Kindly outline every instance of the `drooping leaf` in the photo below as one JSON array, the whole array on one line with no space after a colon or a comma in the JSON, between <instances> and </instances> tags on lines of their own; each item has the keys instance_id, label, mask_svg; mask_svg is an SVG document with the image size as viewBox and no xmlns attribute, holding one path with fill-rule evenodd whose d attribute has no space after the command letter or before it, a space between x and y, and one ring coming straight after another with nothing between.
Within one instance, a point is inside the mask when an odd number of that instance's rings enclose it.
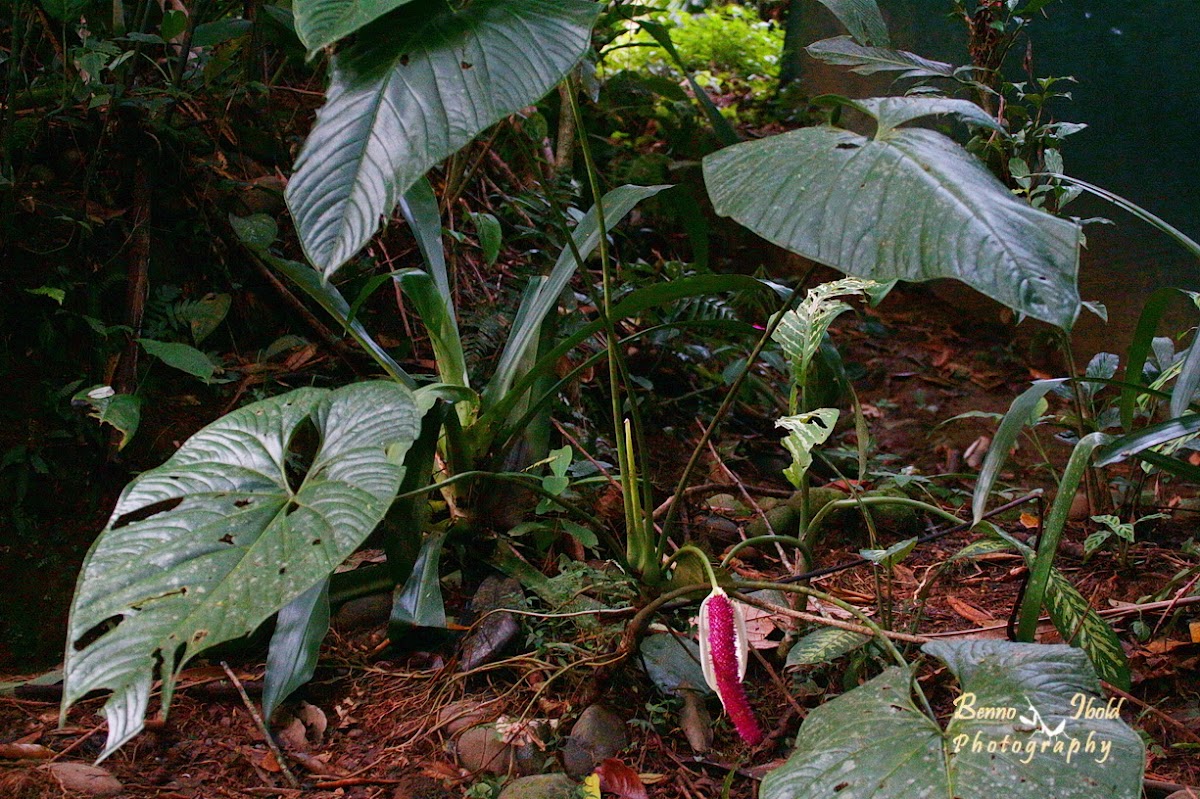
<instances>
[{"instance_id":1,"label":"drooping leaf","mask_svg":"<svg viewBox=\"0 0 1200 799\"><path fill-rule=\"evenodd\" d=\"M841 36L818 41L806 47L806 52L814 58L828 64L848 67L857 74L868 75L883 72L899 72L899 78L945 77L952 78L955 74L955 68L950 64L926 59L909 52L878 47L866 47L855 42L852 37Z\"/></svg>"},{"instance_id":2,"label":"drooping leaf","mask_svg":"<svg viewBox=\"0 0 1200 799\"><path fill-rule=\"evenodd\" d=\"M495 216L489 213L478 213L472 212L469 217L475 226L477 238L487 266L494 265L498 257L502 241L501 227L499 222Z\"/></svg>"},{"instance_id":3,"label":"drooping leaf","mask_svg":"<svg viewBox=\"0 0 1200 799\"><path fill-rule=\"evenodd\" d=\"M455 318L451 315L452 305L445 302L431 276L421 270L409 269L396 273L393 277L405 295L414 305L429 336L434 353L439 375L444 384L469 387L465 358Z\"/></svg>"},{"instance_id":4,"label":"drooping leaf","mask_svg":"<svg viewBox=\"0 0 1200 799\"><path fill-rule=\"evenodd\" d=\"M176 342L164 342L151 339L141 338L137 341L146 352L170 366L198 378L207 383L212 381L218 367L205 353L189 345Z\"/></svg>"},{"instance_id":5,"label":"drooping leaf","mask_svg":"<svg viewBox=\"0 0 1200 799\"><path fill-rule=\"evenodd\" d=\"M472 140L482 130L539 99L571 70L588 46L591 26L601 6L585 0L478 0L456 11L440 0L415 0L360 30L352 44L334 56L328 97L300 154L286 196L308 258L326 276L331 275L368 241L401 197L430 168Z\"/></svg>"},{"instance_id":6,"label":"drooping leaf","mask_svg":"<svg viewBox=\"0 0 1200 799\"><path fill-rule=\"evenodd\" d=\"M1034 641L1037 623L1046 595L1054 560L1077 492L1088 468L1093 452L1099 447L1111 441L1111 437L1103 433L1095 432L1081 438L1073 449L1067 464L1063 470L1054 501L1046 518L1038 541L1035 555L1029 565L1030 574L1027 581L1023 599L1018 613L1017 638L1022 641Z\"/></svg>"},{"instance_id":7,"label":"drooping leaf","mask_svg":"<svg viewBox=\"0 0 1200 799\"><path fill-rule=\"evenodd\" d=\"M931 116L953 116L977 126L1003 131L1002 126L978 105L969 101L944 97L906 96L890 96L849 101L852 105L861 109L876 120L877 126L875 140L885 139L896 128L909 122Z\"/></svg>"},{"instance_id":8,"label":"drooping leaf","mask_svg":"<svg viewBox=\"0 0 1200 799\"><path fill-rule=\"evenodd\" d=\"M411 0L294 0L293 10L296 32L307 49L310 59L323 48L347 36Z\"/></svg>"},{"instance_id":9,"label":"drooping leaf","mask_svg":"<svg viewBox=\"0 0 1200 799\"><path fill-rule=\"evenodd\" d=\"M84 561L71 611L65 666L63 712L92 690L112 691L103 709L110 727L103 758L141 730L154 679L161 676L163 708L169 707L174 678L192 656L216 644L243 636L330 574L378 524L401 483L404 456L417 434L419 415L411 392L397 383L373 381L334 390L304 388L236 410L193 435L166 464L138 475L124 490L106 526ZM316 434L310 460L295 462L295 451L307 429Z\"/></svg>"},{"instance_id":10,"label":"drooping leaf","mask_svg":"<svg viewBox=\"0 0 1200 799\"><path fill-rule=\"evenodd\" d=\"M1100 678L1124 690L1129 690L1131 678L1127 658L1119 640L1113 629L1091 606L1058 569L1052 569L1045 596L1045 607L1053 623L1065 642L1083 650Z\"/></svg>"},{"instance_id":11,"label":"drooping leaf","mask_svg":"<svg viewBox=\"0 0 1200 799\"><path fill-rule=\"evenodd\" d=\"M780 442L792 456L792 464L784 470L784 474L795 487L799 488L803 480L803 476L812 462L811 450L826 441L832 433L840 414L837 409L823 408L810 412L781 418L776 421L776 427L785 429L789 434Z\"/></svg>"},{"instance_id":12,"label":"drooping leaf","mask_svg":"<svg viewBox=\"0 0 1200 799\"><path fill-rule=\"evenodd\" d=\"M846 273L874 280L956 278L1002 303L1036 318L1069 329L1080 306L1076 280L1078 260L1078 225L1049 215L1015 198L983 165L950 139L929 129L894 129L878 140L830 127L811 127L727 148L704 158L705 181L717 213L733 218L767 240Z\"/></svg>"},{"instance_id":13,"label":"drooping leaf","mask_svg":"<svg viewBox=\"0 0 1200 799\"><path fill-rule=\"evenodd\" d=\"M817 0L830 10L860 44L867 46L889 47L890 41L886 25L876 0Z\"/></svg>"},{"instance_id":14,"label":"drooping leaf","mask_svg":"<svg viewBox=\"0 0 1200 799\"><path fill-rule=\"evenodd\" d=\"M896 543L884 549L868 549L859 551L860 557L867 561L885 568L890 568L901 562L911 553L917 542L917 537L912 537Z\"/></svg>"},{"instance_id":15,"label":"drooping leaf","mask_svg":"<svg viewBox=\"0 0 1200 799\"><path fill-rule=\"evenodd\" d=\"M328 632L330 620L329 579L326 578L293 600L279 611L268 651L262 696L263 718L269 721L274 711L284 699L311 679L315 671L320 646Z\"/></svg>"},{"instance_id":16,"label":"drooping leaf","mask_svg":"<svg viewBox=\"0 0 1200 799\"><path fill-rule=\"evenodd\" d=\"M863 296L878 284L872 281L855 278L845 278L816 286L807 292L804 300L791 310L784 312L772 337L780 345L792 366L793 380L801 381L807 378L809 366L819 349L830 326L837 317L852 308L841 298L855 296Z\"/></svg>"},{"instance_id":17,"label":"drooping leaf","mask_svg":"<svg viewBox=\"0 0 1200 799\"><path fill-rule=\"evenodd\" d=\"M1108 444L1097 454L1096 466L1103 466L1111 464L1182 437L1200 432L1200 414L1189 414L1149 426L1115 440Z\"/></svg>"},{"instance_id":18,"label":"drooping leaf","mask_svg":"<svg viewBox=\"0 0 1200 799\"><path fill-rule=\"evenodd\" d=\"M864 645L871 640L870 636L855 632L833 627L822 627L800 638L789 651L785 666L787 668L828 663Z\"/></svg>"},{"instance_id":19,"label":"drooping leaf","mask_svg":"<svg viewBox=\"0 0 1200 799\"><path fill-rule=\"evenodd\" d=\"M103 424L108 424L121 434L118 450L123 449L135 434L140 423L140 398L135 395L117 394L111 386L99 385L79 390L72 398L72 406L89 408L89 415Z\"/></svg>"},{"instance_id":20,"label":"drooping leaf","mask_svg":"<svg viewBox=\"0 0 1200 799\"><path fill-rule=\"evenodd\" d=\"M400 199L399 208L415 237L427 270L434 282L447 308L447 314L455 321L455 316L442 236L441 216L437 198L428 179L423 178L416 181Z\"/></svg>"},{"instance_id":21,"label":"drooping leaf","mask_svg":"<svg viewBox=\"0 0 1200 799\"><path fill-rule=\"evenodd\" d=\"M973 525L978 525L983 519L986 508L987 499L1021 431L1027 426L1036 422L1036 413L1046 394L1065 383L1065 379L1038 380L1013 401L998 427L981 468L972 499Z\"/></svg>"},{"instance_id":22,"label":"drooping leaf","mask_svg":"<svg viewBox=\"0 0 1200 799\"><path fill-rule=\"evenodd\" d=\"M445 608L441 591L439 569L442 547L446 533L435 533L426 537L412 571L404 585L396 589L389 627L389 637L395 642L405 627L445 628L446 624Z\"/></svg>"},{"instance_id":23,"label":"drooping leaf","mask_svg":"<svg viewBox=\"0 0 1200 799\"><path fill-rule=\"evenodd\" d=\"M389 376L411 389L415 389L418 383L375 340L358 320L351 317L351 307L335 286L321 280L319 275L309 266L264 252L260 257L287 277L326 310L380 366Z\"/></svg>"},{"instance_id":24,"label":"drooping leaf","mask_svg":"<svg viewBox=\"0 0 1200 799\"><path fill-rule=\"evenodd\" d=\"M795 799L799 797L836 797L842 799L909 799L915 797L1038 799L1051 795L1059 799L1135 799L1140 796L1145 749L1141 738L1118 718L1075 718L1076 711L1090 702L1102 711L1107 703L1084 652L1074 648L989 641L927 643L924 651L945 661L960 683L962 694L946 729L919 710L912 697L912 673L893 667L869 682L811 711L802 726L791 758L763 779L760 799Z\"/></svg>"}]
</instances>

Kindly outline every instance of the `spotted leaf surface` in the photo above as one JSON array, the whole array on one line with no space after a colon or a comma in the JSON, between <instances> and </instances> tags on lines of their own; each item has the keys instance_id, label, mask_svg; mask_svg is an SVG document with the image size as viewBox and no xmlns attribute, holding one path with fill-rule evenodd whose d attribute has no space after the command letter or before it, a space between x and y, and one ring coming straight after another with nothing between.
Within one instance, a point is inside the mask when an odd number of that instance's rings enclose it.
<instances>
[{"instance_id":1,"label":"spotted leaf surface","mask_svg":"<svg viewBox=\"0 0 1200 799\"><path fill-rule=\"evenodd\" d=\"M109 728L104 758L142 729L153 681L163 679L162 704L169 705L174 677L192 656L213 645L246 635L332 572L379 523L401 484L404 456L418 433L420 413L410 391L397 384L375 380L336 390L304 388L236 410L193 435L164 465L141 474L125 488L106 526L84 562L72 606L65 664L64 710L91 691L111 691L104 709Z\"/></svg>"}]
</instances>

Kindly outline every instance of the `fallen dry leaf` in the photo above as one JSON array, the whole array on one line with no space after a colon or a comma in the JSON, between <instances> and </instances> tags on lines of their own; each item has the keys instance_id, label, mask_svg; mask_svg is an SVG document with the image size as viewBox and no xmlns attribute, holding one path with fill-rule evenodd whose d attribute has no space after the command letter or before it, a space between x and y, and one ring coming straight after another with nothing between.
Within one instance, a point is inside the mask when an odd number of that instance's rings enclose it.
<instances>
[{"instance_id":1,"label":"fallen dry leaf","mask_svg":"<svg viewBox=\"0 0 1200 799\"><path fill-rule=\"evenodd\" d=\"M995 621L995 617L990 613L953 596L946 596L946 602L951 608L956 613L963 618L976 624L984 624Z\"/></svg>"},{"instance_id":2,"label":"fallen dry leaf","mask_svg":"<svg viewBox=\"0 0 1200 799\"><path fill-rule=\"evenodd\" d=\"M48 759L54 756L54 751L42 745L30 743L9 743L0 745L0 759L16 760L29 759Z\"/></svg>"},{"instance_id":3,"label":"fallen dry leaf","mask_svg":"<svg viewBox=\"0 0 1200 799\"><path fill-rule=\"evenodd\" d=\"M615 794L624 799L648 799L646 788L637 772L619 760L613 758L609 758L602 761L595 772L600 778L600 786L602 791Z\"/></svg>"}]
</instances>

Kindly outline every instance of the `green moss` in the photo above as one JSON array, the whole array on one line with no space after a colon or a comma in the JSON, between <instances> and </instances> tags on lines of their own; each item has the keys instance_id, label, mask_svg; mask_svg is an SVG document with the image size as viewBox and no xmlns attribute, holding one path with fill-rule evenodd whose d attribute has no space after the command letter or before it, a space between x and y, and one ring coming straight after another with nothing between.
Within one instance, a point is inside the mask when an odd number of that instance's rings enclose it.
<instances>
[{"instance_id":1,"label":"green moss","mask_svg":"<svg viewBox=\"0 0 1200 799\"><path fill-rule=\"evenodd\" d=\"M654 13L653 18L667 27L685 68L705 87L721 93L733 82L748 83L754 95L764 94L773 88L778 74L784 32L771 23L762 21L753 10L737 5L725 5L696 15L678 11ZM670 58L650 36L631 24L630 31L618 37L607 51L601 66L603 74L613 75L623 70L667 76L680 81L683 77Z\"/></svg>"}]
</instances>

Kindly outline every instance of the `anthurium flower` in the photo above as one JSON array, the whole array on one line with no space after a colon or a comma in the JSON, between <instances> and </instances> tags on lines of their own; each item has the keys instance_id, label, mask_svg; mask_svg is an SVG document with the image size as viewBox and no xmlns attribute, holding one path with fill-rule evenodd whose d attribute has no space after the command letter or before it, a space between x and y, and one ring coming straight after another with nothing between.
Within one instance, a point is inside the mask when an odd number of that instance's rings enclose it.
<instances>
[{"instance_id":1,"label":"anthurium flower","mask_svg":"<svg viewBox=\"0 0 1200 799\"><path fill-rule=\"evenodd\" d=\"M740 609L720 587L714 587L712 593L701 603L699 619L699 645L702 669L707 683L716 692L739 735L749 744L756 745L762 741L763 735L748 701L743 685L748 652L745 622Z\"/></svg>"}]
</instances>

